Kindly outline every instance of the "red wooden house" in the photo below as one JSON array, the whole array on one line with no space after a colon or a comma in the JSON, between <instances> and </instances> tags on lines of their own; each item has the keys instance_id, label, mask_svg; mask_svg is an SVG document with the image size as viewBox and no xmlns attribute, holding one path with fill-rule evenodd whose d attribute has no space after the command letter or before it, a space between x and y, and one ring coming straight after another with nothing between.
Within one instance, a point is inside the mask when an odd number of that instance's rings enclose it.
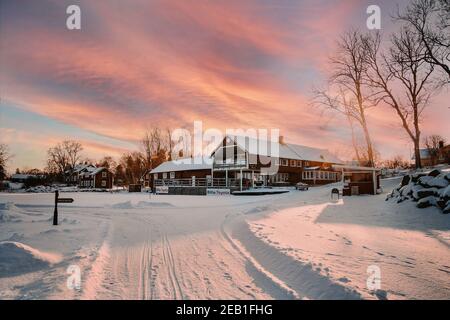
<instances>
[{"instance_id":1,"label":"red wooden house","mask_svg":"<svg viewBox=\"0 0 450 320\"><path fill-rule=\"evenodd\" d=\"M113 175L111 171L104 167L100 167L96 168L92 168L79 174L78 183L79 188L86 188L107 189L111 189L113 185Z\"/></svg>"}]
</instances>

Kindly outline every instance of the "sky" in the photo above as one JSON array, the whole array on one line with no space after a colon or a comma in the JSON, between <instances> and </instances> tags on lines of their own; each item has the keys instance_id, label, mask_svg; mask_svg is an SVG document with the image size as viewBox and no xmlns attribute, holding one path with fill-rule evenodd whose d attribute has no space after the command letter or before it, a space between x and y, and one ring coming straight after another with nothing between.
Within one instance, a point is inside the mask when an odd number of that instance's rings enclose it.
<instances>
[{"instance_id":1,"label":"sky","mask_svg":"<svg viewBox=\"0 0 450 320\"><path fill-rule=\"evenodd\" d=\"M106 155L118 157L125 151L139 150L139 141L145 131L152 127L193 129L193 121L203 121L203 127L224 130L228 128L278 128L288 142L329 149L343 158L350 158L350 130L341 116L310 106L313 87L324 85L329 69L328 59L333 54L338 37L351 27L366 32L367 6L374 3L380 6L382 17L382 32L387 33L395 28L389 16L397 4L392 1L347 0L343 1L321 0L208 0L138 0L122 1L0 0L0 143L7 143L13 156L8 168L45 167L46 149L65 139L76 139L83 143L85 157L96 159ZM411 145L393 111L384 106L369 109L368 122L375 147L384 159L399 154L410 158ZM448 138L449 90L434 95L425 113L422 134L440 134ZM81 9L81 30L67 30L66 25L66 7L76 3Z\"/></svg>"}]
</instances>

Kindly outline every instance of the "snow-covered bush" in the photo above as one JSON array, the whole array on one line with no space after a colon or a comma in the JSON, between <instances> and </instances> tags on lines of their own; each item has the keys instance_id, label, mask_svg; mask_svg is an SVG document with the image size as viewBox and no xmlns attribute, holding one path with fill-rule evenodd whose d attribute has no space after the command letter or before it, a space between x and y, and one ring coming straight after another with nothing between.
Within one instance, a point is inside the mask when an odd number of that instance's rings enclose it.
<instances>
[{"instance_id":1,"label":"snow-covered bush","mask_svg":"<svg viewBox=\"0 0 450 320\"><path fill-rule=\"evenodd\" d=\"M393 191L388 196L386 200L395 199L399 203L407 200L411 200L417 203L417 208L424 208L432 206L440 208L442 212L447 214L450 213L450 173L443 173L436 169L427 174L420 173L404 176L399 186L393 189Z\"/></svg>"}]
</instances>

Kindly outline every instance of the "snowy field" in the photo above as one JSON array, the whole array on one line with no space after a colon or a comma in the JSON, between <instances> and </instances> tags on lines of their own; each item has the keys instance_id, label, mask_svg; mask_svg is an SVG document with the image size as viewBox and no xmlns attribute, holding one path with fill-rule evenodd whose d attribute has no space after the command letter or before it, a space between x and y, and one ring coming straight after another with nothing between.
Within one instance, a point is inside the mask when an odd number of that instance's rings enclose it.
<instances>
[{"instance_id":1,"label":"snowy field","mask_svg":"<svg viewBox=\"0 0 450 320\"><path fill-rule=\"evenodd\" d=\"M383 180L384 194L376 196L347 197L338 201L330 199L331 186L316 187L306 191L293 191L284 194L248 197L230 196L179 196L118 193L63 193L60 197L71 197L76 200L71 204L60 204L60 226L51 226L54 194L0 194L0 299L361 299L450 299L450 219L436 208L418 209L409 201L399 204L383 201L400 179ZM382 287L375 292L366 287L369 266L379 267ZM81 270L81 290L67 288L68 269L75 266Z\"/></svg>"}]
</instances>

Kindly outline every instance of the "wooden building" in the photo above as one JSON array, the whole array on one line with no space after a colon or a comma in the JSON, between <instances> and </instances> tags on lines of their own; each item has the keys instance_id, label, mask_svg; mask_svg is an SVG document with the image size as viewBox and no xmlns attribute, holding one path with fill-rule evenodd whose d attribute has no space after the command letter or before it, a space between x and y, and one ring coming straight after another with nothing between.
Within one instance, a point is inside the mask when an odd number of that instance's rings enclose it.
<instances>
[{"instance_id":1,"label":"wooden building","mask_svg":"<svg viewBox=\"0 0 450 320\"><path fill-rule=\"evenodd\" d=\"M333 166L336 170L340 170L342 173L343 187L342 194L346 196L368 194L374 195L381 192L380 180L381 174L381 170L376 168L368 167L361 167L338 165Z\"/></svg>"},{"instance_id":2,"label":"wooden building","mask_svg":"<svg viewBox=\"0 0 450 320\"><path fill-rule=\"evenodd\" d=\"M210 158L189 158L166 162L144 175L143 182L145 187L170 186L206 186L212 188L244 189L256 186L281 186L294 185L298 182L303 182L314 185L335 182L341 180L341 172L333 170L332 165L343 162L324 149L313 148L299 145L284 143L282 139L275 142L236 136L226 136L212 153Z\"/></svg>"},{"instance_id":3,"label":"wooden building","mask_svg":"<svg viewBox=\"0 0 450 320\"><path fill-rule=\"evenodd\" d=\"M77 185L79 184L79 180L80 174L87 172L92 171L96 169L96 166L95 166L91 164L77 164L73 169L65 171L65 182L68 184Z\"/></svg>"},{"instance_id":4,"label":"wooden building","mask_svg":"<svg viewBox=\"0 0 450 320\"><path fill-rule=\"evenodd\" d=\"M113 175L111 171L104 167L94 167L80 173L78 179L78 186L81 188L86 188L107 189L111 189L113 185Z\"/></svg>"},{"instance_id":5,"label":"wooden building","mask_svg":"<svg viewBox=\"0 0 450 320\"><path fill-rule=\"evenodd\" d=\"M182 180L188 183L188 180L203 179L208 179L212 178L212 159L208 157L197 157L193 158L184 158L165 162L148 172L144 177L144 186L149 187L154 187L156 179L168 183L175 180Z\"/></svg>"},{"instance_id":6,"label":"wooden building","mask_svg":"<svg viewBox=\"0 0 450 320\"><path fill-rule=\"evenodd\" d=\"M242 180L243 188L256 185L293 185L299 182L303 182L314 185L330 183L339 181L341 177L340 173L332 168L332 164L339 164L343 162L326 150L293 144L285 143L282 137L277 141L269 141L247 137L229 135L224 138L221 144L213 153L213 177L220 177L231 178Z\"/></svg>"},{"instance_id":7,"label":"wooden building","mask_svg":"<svg viewBox=\"0 0 450 320\"><path fill-rule=\"evenodd\" d=\"M445 145L444 141L440 141L438 147L434 149L420 149L421 162L422 166L426 167L430 167L441 164L450 164L450 145ZM412 159L414 162L415 158L413 155Z\"/></svg>"}]
</instances>

